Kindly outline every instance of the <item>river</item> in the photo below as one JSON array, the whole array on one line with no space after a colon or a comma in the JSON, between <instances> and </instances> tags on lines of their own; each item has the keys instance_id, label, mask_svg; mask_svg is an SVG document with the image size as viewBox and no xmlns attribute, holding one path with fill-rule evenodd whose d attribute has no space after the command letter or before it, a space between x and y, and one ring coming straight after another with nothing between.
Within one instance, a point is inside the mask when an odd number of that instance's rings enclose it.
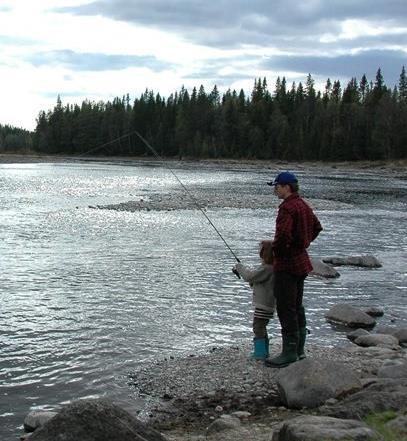
<instances>
[{"instance_id":1,"label":"river","mask_svg":"<svg viewBox=\"0 0 407 441\"><path fill-rule=\"evenodd\" d=\"M188 197L168 169L153 162L72 162L0 164L0 301L0 440L17 440L25 416L30 410L53 409L76 398L93 397L111 397L129 408L138 408L143 404L128 385L128 373L142 365L167 356L179 356L205 351L214 346L230 345L251 339L250 288L232 275L233 256L200 211L182 206ZM325 229L309 250L314 257L374 254L383 264L383 268L372 270L353 267L339 267L339 279L307 278L305 298L312 342L331 346L347 344L346 332L334 328L325 321L324 313L337 302L348 302L356 306L380 306L386 311L378 324L398 326L407 325L407 182L405 173L382 170L352 170L298 166L294 171L298 173L303 194L315 209ZM256 264L258 240L272 237L278 202L265 182L275 176L276 167L173 162L171 166L179 178L198 200L205 194L217 199L217 205L204 211L239 258L247 264ZM99 209L95 207L135 200L148 200L158 196L172 201L174 209L126 211ZM278 336L278 326L276 321L270 327Z\"/></svg>"}]
</instances>

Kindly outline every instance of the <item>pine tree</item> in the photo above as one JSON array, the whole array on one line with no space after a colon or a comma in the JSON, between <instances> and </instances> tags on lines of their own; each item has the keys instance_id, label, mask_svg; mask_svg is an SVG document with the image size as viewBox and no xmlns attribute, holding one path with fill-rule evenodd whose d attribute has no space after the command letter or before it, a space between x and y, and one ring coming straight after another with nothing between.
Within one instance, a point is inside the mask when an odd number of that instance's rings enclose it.
<instances>
[{"instance_id":1,"label":"pine tree","mask_svg":"<svg viewBox=\"0 0 407 441\"><path fill-rule=\"evenodd\" d=\"M407 78L405 68L405 66L403 65L399 80L398 93L399 99L401 103L407 104Z\"/></svg>"}]
</instances>

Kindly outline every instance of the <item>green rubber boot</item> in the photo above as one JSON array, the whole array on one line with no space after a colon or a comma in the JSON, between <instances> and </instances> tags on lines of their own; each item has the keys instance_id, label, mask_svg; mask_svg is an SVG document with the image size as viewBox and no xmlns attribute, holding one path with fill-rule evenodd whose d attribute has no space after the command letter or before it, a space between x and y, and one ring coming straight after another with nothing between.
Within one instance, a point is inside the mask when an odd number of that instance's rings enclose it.
<instances>
[{"instance_id":1,"label":"green rubber boot","mask_svg":"<svg viewBox=\"0 0 407 441\"><path fill-rule=\"evenodd\" d=\"M266 358L269 358L270 353L269 352L269 338L270 337L266 336L265 341L265 346Z\"/></svg>"},{"instance_id":2,"label":"green rubber boot","mask_svg":"<svg viewBox=\"0 0 407 441\"><path fill-rule=\"evenodd\" d=\"M265 360L265 365L269 367L281 368L286 366L291 363L295 362L298 358L297 355L298 333L294 333L290 334L282 334L283 346L281 354L277 356L270 359Z\"/></svg>"},{"instance_id":3,"label":"green rubber boot","mask_svg":"<svg viewBox=\"0 0 407 441\"><path fill-rule=\"evenodd\" d=\"M264 338L254 338L253 341L254 348L254 352L251 355L251 359L260 360L264 360L267 358L266 345L266 339ZM267 347L268 349L268 344Z\"/></svg>"},{"instance_id":4,"label":"green rubber boot","mask_svg":"<svg viewBox=\"0 0 407 441\"><path fill-rule=\"evenodd\" d=\"M297 351L297 355L299 360L305 359L306 357L305 351L304 349L306 337L308 331L306 327L304 327L299 329L299 335Z\"/></svg>"}]
</instances>

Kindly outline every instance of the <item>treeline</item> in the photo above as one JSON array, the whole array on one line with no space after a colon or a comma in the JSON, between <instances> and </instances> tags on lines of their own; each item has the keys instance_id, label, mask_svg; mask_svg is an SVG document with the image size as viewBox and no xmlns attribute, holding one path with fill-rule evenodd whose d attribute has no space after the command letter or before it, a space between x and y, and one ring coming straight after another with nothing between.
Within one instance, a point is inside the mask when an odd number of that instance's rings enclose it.
<instances>
[{"instance_id":1,"label":"treeline","mask_svg":"<svg viewBox=\"0 0 407 441\"><path fill-rule=\"evenodd\" d=\"M324 91L316 91L313 77L309 74L305 82L287 86L285 77L277 79L273 92L269 91L266 79L256 79L250 97L242 91L229 90L221 96L216 86L208 94L202 86L189 92L184 88L166 98L149 90L131 103L129 95L106 102L93 102L86 100L80 105L63 105L59 97L53 110L39 114L33 140L35 150L46 153L78 154L87 152L106 155L147 155L151 154L137 136L122 136L136 130L163 156L206 158L241 158L307 160L371 160L405 158L407 150L407 77L403 66L398 85L391 89L386 86L379 68L374 81L369 82L365 75L359 81L353 77L343 89L339 81L327 80Z\"/></svg>"},{"instance_id":2,"label":"treeline","mask_svg":"<svg viewBox=\"0 0 407 441\"><path fill-rule=\"evenodd\" d=\"M9 125L0 125L0 153L24 152L31 151L33 142L31 132L21 128L17 128Z\"/></svg>"}]
</instances>

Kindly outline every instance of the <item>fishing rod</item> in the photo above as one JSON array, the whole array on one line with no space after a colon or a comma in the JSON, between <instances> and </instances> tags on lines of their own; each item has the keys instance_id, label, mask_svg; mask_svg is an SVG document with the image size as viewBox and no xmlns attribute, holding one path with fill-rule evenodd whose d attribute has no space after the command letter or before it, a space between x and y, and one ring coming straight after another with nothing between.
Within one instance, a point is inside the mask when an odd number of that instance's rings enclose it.
<instances>
[{"instance_id":1,"label":"fishing rod","mask_svg":"<svg viewBox=\"0 0 407 441\"><path fill-rule=\"evenodd\" d=\"M204 216L215 231L238 263L240 263L239 259L224 238L220 232L202 208L199 204L196 199L193 195L179 178L173 170L168 164L158 153L151 145L137 130L133 130L133 131L119 137L111 141L107 142L88 151L77 156L82 156L100 149L108 145L116 142L124 138L130 137L135 134L153 154L171 173L175 178L180 185L193 202L194 204ZM241 276L236 269L232 269L232 271L240 280Z\"/></svg>"}]
</instances>

